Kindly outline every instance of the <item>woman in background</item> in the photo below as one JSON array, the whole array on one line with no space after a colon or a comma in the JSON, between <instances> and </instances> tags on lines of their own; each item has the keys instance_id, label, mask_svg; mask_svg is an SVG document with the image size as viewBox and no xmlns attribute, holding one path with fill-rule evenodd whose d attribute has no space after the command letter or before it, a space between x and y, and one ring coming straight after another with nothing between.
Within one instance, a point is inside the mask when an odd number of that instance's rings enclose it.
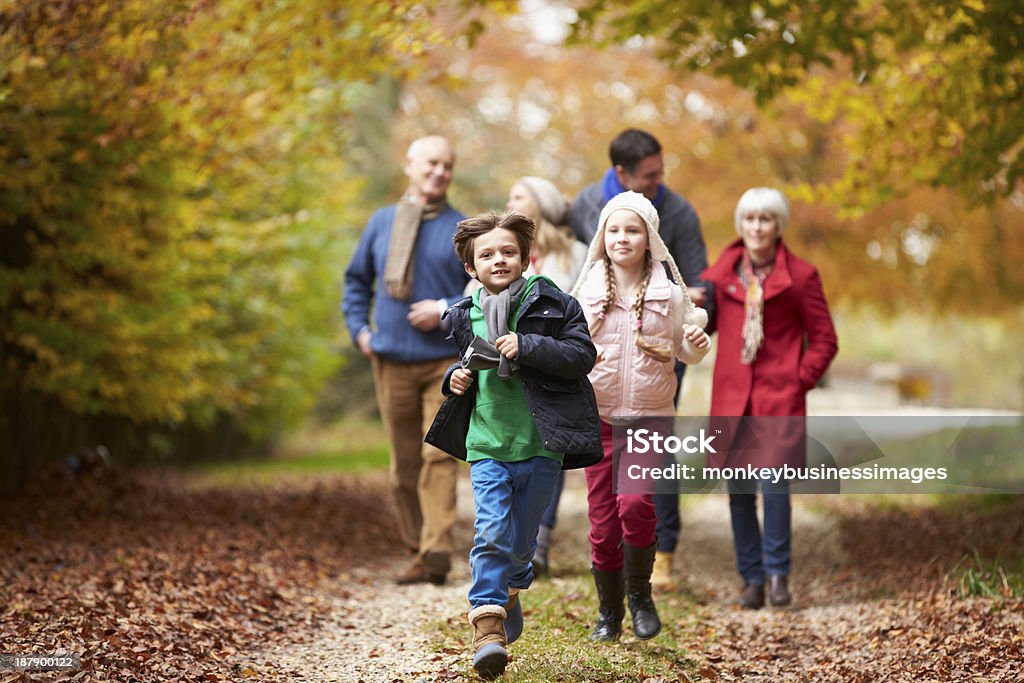
<instances>
[{"instance_id":1,"label":"woman in background","mask_svg":"<svg viewBox=\"0 0 1024 683\"><path fill-rule=\"evenodd\" d=\"M747 190L736 205L734 219L738 238L701 277L714 284L716 304L708 331L718 331L718 347L713 377L711 416L806 416L806 395L822 377L838 350L836 334L817 268L794 255L780 239L790 217L789 205L781 191L764 187ZM745 582L739 604L753 610L764 606L766 578L769 602L776 607L791 603L788 581L791 556L791 503L787 481L775 485L761 481L764 512L763 536L757 519L755 481L745 491L738 486L730 486L730 508L738 571ZM733 441L730 457L737 453L749 459L754 451L742 448L756 442L772 444L758 455L769 458L803 457L803 418L800 429L785 429L783 433L751 441L751 429L770 434L781 420L748 421L746 435L741 431ZM783 443L797 431L797 444Z\"/></svg>"},{"instance_id":2,"label":"woman in background","mask_svg":"<svg viewBox=\"0 0 1024 683\"><path fill-rule=\"evenodd\" d=\"M511 186L506 208L533 220L537 229L536 236L525 275L540 274L549 277L561 291L569 292L576 281L587 255L587 246L577 240L566 223L570 203L551 181L535 176L522 176ZM535 572L540 576L548 573L552 531L557 524L557 509L564 484L564 472L558 478L551 501L543 515L537 539L537 547L533 562Z\"/></svg>"}]
</instances>

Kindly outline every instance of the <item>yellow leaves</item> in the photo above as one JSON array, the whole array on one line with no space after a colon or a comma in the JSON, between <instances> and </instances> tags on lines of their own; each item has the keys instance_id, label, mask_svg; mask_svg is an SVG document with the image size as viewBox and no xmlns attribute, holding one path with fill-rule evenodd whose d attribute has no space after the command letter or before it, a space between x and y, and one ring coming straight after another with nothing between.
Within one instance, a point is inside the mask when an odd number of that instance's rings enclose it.
<instances>
[{"instance_id":1,"label":"yellow leaves","mask_svg":"<svg viewBox=\"0 0 1024 683\"><path fill-rule=\"evenodd\" d=\"M255 118L259 118L259 114L267 100L269 94L267 89L260 89L248 94L243 100L243 107Z\"/></svg>"},{"instance_id":2,"label":"yellow leaves","mask_svg":"<svg viewBox=\"0 0 1024 683\"><path fill-rule=\"evenodd\" d=\"M173 420L210 411L247 415L262 411L265 424L278 424L307 402L331 366L330 345L336 335L337 279L341 264L336 227L358 196L358 181L345 179L343 149L350 131L344 112L366 100L350 85L404 73L455 33L438 30L432 10L416 2L375 3L327 0L314 12L297 0L264 3L230 0L198 6L187 27L182 20L192 1L55 4L33 0L24 4L27 33L0 35L2 160L19 159L19 166L0 166L4 226L23 225L30 264L4 285L4 300L17 302L16 328L9 332L30 359L16 369L28 387L58 398L76 411L122 414L138 420Z\"/></svg>"},{"instance_id":3,"label":"yellow leaves","mask_svg":"<svg viewBox=\"0 0 1024 683\"><path fill-rule=\"evenodd\" d=\"M9 57L5 69L5 76L19 81L26 76L27 72L31 70L43 70L47 65L47 60L42 56L35 54L28 50L20 50L13 57ZM0 48L7 47L2 43L0 43Z\"/></svg>"}]
</instances>

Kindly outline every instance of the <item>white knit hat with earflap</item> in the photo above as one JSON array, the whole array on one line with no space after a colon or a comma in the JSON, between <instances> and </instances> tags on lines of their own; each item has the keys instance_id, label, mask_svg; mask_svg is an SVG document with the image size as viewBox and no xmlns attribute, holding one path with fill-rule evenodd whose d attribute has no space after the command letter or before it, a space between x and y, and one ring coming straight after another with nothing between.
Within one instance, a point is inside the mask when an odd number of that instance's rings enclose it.
<instances>
[{"instance_id":1,"label":"white knit hat with earflap","mask_svg":"<svg viewBox=\"0 0 1024 683\"><path fill-rule=\"evenodd\" d=\"M590 271L595 264L604 262L605 249L604 245L605 225L610 215L617 210L626 209L636 213L646 224L648 235L648 246L652 259L656 262L667 263L674 282L679 285L683 293L684 321L705 328L709 322L706 310L695 306L689 296L686 285L673 258L659 233L660 220L657 211L653 205L643 194L631 191L626 191L615 196L605 205L600 214L598 229L589 246L587 257L579 277L571 292L577 298Z\"/></svg>"}]
</instances>

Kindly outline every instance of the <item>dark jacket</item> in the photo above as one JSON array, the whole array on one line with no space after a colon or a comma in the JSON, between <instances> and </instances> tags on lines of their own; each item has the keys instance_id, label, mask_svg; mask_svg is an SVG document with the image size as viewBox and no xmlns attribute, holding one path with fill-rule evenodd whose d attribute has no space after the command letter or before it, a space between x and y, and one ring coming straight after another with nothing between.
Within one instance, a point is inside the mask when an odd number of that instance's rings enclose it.
<instances>
[{"instance_id":1,"label":"dark jacket","mask_svg":"<svg viewBox=\"0 0 1024 683\"><path fill-rule=\"evenodd\" d=\"M519 345L519 375L536 426L546 449L565 454L563 469L572 469L597 464L603 457L599 417L594 392L587 376L595 364L596 353L582 309L577 301L542 279L538 280L518 311L516 327ZM460 366L457 362L450 367L443 381L442 390L447 397L427 433L425 441L462 460L467 460L466 437L476 398L477 383L473 382L467 392L461 396L450 393L451 373ZM444 316L452 320L452 337L463 354L474 337L470 317L472 298L467 296L448 309Z\"/></svg>"}]
</instances>

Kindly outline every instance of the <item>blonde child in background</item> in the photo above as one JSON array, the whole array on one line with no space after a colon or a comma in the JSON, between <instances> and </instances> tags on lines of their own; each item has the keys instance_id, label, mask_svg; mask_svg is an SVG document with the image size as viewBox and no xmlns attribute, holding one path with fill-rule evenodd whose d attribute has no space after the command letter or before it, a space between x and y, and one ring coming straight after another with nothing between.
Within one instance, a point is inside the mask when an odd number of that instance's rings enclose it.
<instances>
[{"instance_id":1,"label":"blonde child in background","mask_svg":"<svg viewBox=\"0 0 1024 683\"><path fill-rule=\"evenodd\" d=\"M659 634L661 625L651 594L651 574L656 548L656 515L651 493L619 494L613 488L614 474L623 450L620 438L613 441L612 423L644 417L672 417L675 413L673 401L676 388L674 358L689 364L699 363L710 349L710 340L702 328L707 324L707 312L693 305L676 265L658 232L660 217L645 195L627 190L611 199L601 212L597 232L589 247L588 260L572 292L581 302L598 354L597 363L589 376L597 397L604 452L602 461L586 470L593 574L599 598L599 618L591 638L612 642L619 636L624 615L623 598L628 597L634 635L643 641ZM663 264L667 265L675 282L670 281Z\"/></svg>"},{"instance_id":2,"label":"blonde child in background","mask_svg":"<svg viewBox=\"0 0 1024 683\"><path fill-rule=\"evenodd\" d=\"M568 292L576 281L587 257L587 246L578 240L567 225L570 203L552 182L536 176L522 176L514 182L510 189L506 208L530 219L535 223L537 230L525 276L539 274L548 277L562 291ZM533 562L534 570L538 576L545 576L550 570L549 555L553 540L553 531L557 523L557 511L565 480L564 473L559 475L551 500L544 511L537 539L537 547Z\"/></svg>"}]
</instances>

